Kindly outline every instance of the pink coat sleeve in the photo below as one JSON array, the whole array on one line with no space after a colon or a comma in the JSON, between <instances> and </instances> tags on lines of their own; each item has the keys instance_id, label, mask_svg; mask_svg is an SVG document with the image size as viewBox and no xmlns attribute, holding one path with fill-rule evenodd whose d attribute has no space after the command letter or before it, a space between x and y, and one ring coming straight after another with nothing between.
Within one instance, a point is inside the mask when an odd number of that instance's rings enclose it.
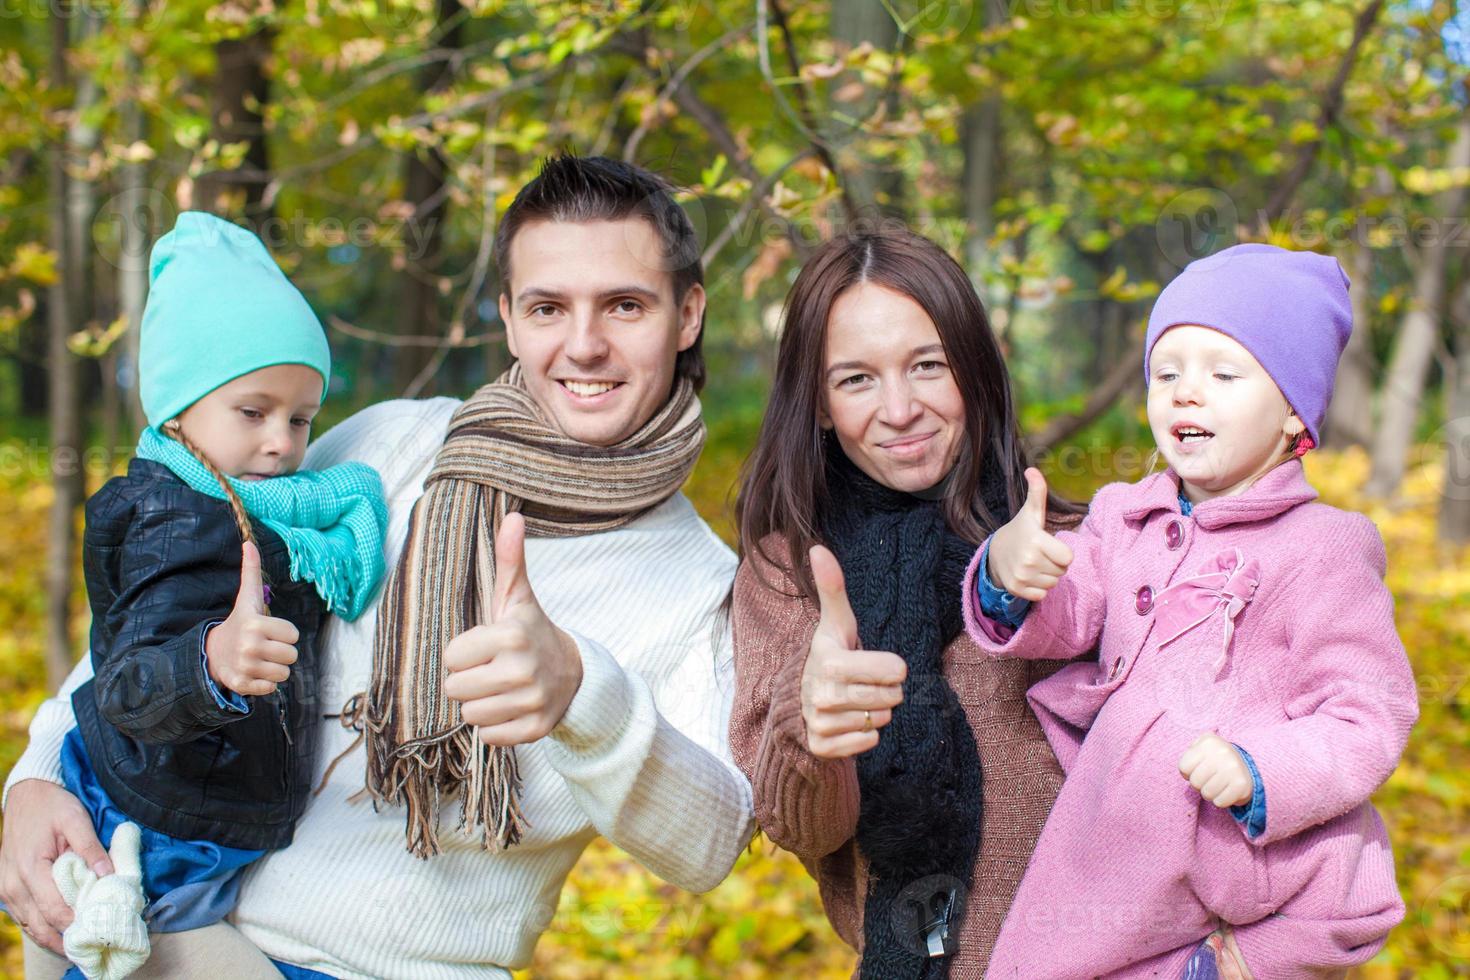
<instances>
[{"instance_id":1,"label":"pink coat sleeve","mask_svg":"<svg viewBox=\"0 0 1470 980\"><path fill-rule=\"evenodd\" d=\"M962 592L966 630L981 650L992 656L1028 659L1072 659L1095 648L1101 633L1106 605L1099 528L1101 521L1095 508L1076 531L1060 531L1055 536L1073 550L1074 559L1066 573L1044 599L1032 604L1022 625L1014 630L983 615L976 589L979 567L991 539L981 544L965 573Z\"/></svg>"},{"instance_id":2,"label":"pink coat sleeve","mask_svg":"<svg viewBox=\"0 0 1470 980\"><path fill-rule=\"evenodd\" d=\"M1363 515L1353 515L1330 547L1305 560L1300 572L1283 594L1297 604L1294 632L1276 677L1288 720L1232 732L1232 740L1250 753L1260 773L1267 800L1267 827L1253 843L1269 844L1348 812L1368 799L1394 770L1418 714L1416 684L1394 622L1393 599L1383 580L1386 564L1385 548L1375 526Z\"/></svg>"}]
</instances>

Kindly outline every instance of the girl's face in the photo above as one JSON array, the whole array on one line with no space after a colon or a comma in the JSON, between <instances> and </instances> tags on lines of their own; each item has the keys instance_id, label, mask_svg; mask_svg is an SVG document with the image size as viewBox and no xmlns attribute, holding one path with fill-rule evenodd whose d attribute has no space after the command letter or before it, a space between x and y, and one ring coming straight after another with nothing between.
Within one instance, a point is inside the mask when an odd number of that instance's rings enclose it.
<instances>
[{"instance_id":1,"label":"girl's face","mask_svg":"<svg viewBox=\"0 0 1470 980\"><path fill-rule=\"evenodd\" d=\"M323 378L313 369L304 365L288 364L259 369L228 382L193 403L177 417L184 434L223 474L243 480L263 479L295 472L304 457L312 421L318 411L323 393Z\"/></svg>"},{"instance_id":2,"label":"girl's face","mask_svg":"<svg viewBox=\"0 0 1470 980\"><path fill-rule=\"evenodd\" d=\"M863 472L886 487L904 492L922 491L942 481L953 468L961 448L964 429L964 405L936 327L923 308L906 295L873 283L860 283L841 293L833 304L827 324L823 382L822 428L833 430L843 451Z\"/></svg>"},{"instance_id":3,"label":"girl's face","mask_svg":"<svg viewBox=\"0 0 1470 980\"><path fill-rule=\"evenodd\" d=\"M1242 493L1264 474L1289 457L1289 447L1294 436L1305 430L1302 421L1295 415L1271 377L1242 345L1218 331L1195 325L1170 327L1156 342L1149 360L1150 379L1146 409L1152 433L1166 461L1180 475L1184 492L1191 503Z\"/></svg>"}]
</instances>

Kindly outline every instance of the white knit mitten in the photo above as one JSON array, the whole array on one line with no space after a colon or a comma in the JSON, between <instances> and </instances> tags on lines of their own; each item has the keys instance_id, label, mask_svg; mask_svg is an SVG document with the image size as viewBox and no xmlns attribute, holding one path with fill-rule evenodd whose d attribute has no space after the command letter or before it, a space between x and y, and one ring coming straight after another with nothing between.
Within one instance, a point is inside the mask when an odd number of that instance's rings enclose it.
<instances>
[{"instance_id":1,"label":"white knit mitten","mask_svg":"<svg viewBox=\"0 0 1470 980\"><path fill-rule=\"evenodd\" d=\"M150 949L147 927L141 914L146 906L140 860L140 831L136 824L127 821L116 828L109 853L115 869L114 874L99 878L77 853L67 851L53 864L53 876L63 898L75 913L74 921L63 933L63 943L67 956L89 980L121 980L137 970L148 958Z\"/></svg>"}]
</instances>

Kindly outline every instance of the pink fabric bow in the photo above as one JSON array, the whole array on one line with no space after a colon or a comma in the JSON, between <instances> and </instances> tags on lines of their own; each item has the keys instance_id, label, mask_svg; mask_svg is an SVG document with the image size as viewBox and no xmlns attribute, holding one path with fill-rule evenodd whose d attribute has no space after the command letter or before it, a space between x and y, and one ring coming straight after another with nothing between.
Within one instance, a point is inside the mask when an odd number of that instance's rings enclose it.
<instances>
[{"instance_id":1,"label":"pink fabric bow","mask_svg":"<svg viewBox=\"0 0 1470 980\"><path fill-rule=\"evenodd\" d=\"M1217 675L1225 664L1233 632L1235 618L1252 598L1259 584L1260 575L1258 562L1253 558L1247 563L1239 548L1231 548L1218 554L1196 574L1175 583L1157 595L1155 622L1157 628L1164 637L1161 646L1171 642L1212 617L1217 610L1224 609L1223 642L1220 655L1211 668Z\"/></svg>"}]
</instances>

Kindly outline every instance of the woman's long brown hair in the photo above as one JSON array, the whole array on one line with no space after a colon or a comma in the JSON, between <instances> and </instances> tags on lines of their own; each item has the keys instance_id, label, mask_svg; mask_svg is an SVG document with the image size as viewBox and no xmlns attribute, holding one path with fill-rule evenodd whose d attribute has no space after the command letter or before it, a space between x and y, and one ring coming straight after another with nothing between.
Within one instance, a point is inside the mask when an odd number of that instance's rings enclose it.
<instances>
[{"instance_id":1,"label":"woman's long brown hair","mask_svg":"<svg viewBox=\"0 0 1470 980\"><path fill-rule=\"evenodd\" d=\"M865 281L905 294L923 308L937 329L964 406L964 440L943 499L946 522L956 533L977 544L1009 519L1009 514L991 514L981 497L982 471L988 456L1003 474L1011 513L1026 499L1025 456L1006 367L981 301L961 267L934 242L906 230L889 230L847 235L828 241L805 265L787 296L774 382L756 445L743 467L736 506L740 558L754 554L790 573L803 596L816 595L805 555L819 541L818 506L828 493L822 430L820 426L827 328L834 303L845 290ZM1075 523L1081 508L1052 494L1048 509L1061 524ZM784 537L792 567L760 549L760 542L773 531Z\"/></svg>"}]
</instances>

